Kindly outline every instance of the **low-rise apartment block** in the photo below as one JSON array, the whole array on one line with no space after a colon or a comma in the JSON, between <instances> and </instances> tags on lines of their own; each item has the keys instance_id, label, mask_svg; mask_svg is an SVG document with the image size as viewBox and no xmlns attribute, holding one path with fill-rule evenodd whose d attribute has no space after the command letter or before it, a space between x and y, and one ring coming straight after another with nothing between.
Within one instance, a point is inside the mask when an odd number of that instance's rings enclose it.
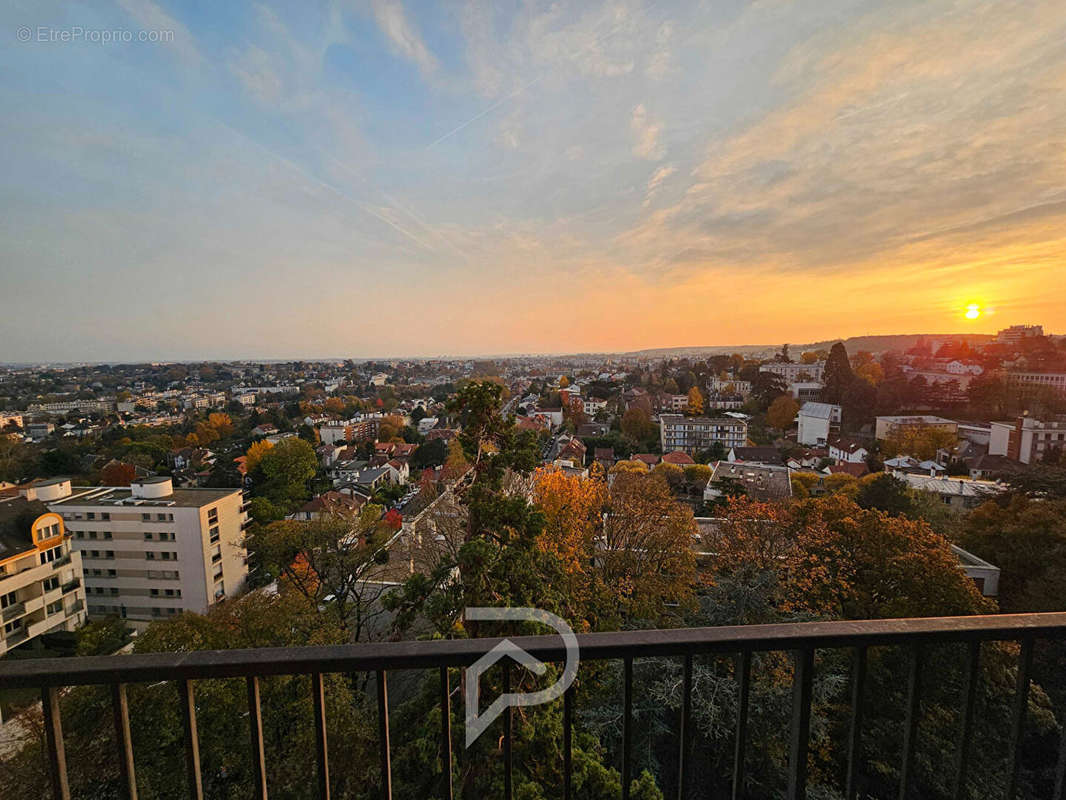
<instances>
[{"instance_id":1,"label":"low-rise apartment block","mask_svg":"<svg viewBox=\"0 0 1066 800\"><path fill-rule=\"evenodd\" d=\"M89 616L116 614L137 626L186 611L205 613L209 607L241 589L247 576L247 557L243 542L247 519L244 497L240 489L175 489L167 476L134 481L129 487L68 487L65 495L48 503L50 509L61 515L83 562Z\"/></svg>"},{"instance_id":2,"label":"low-rise apartment block","mask_svg":"<svg viewBox=\"0 0 1066 800\"><path fill-rule=\"evenodd\" d=\"M1032 391L1042 388L1048 388L1060 393L1066 393L1066 372L1010 372L1005 375L1008 387L1021 391Z\"/></svg>"},{"instance_id":3,"label":"low-rise apartment block","mask_svg":"<svg viewBox=\"0 0 1066 800\"><path fill-rule=\"evenodd\" d=\"M778 375L788 384L799 381L822 382L826 362L822 361L809 364L799 363L785 363L771 362L760 366L760 372L766 372Z\"/></svg>"},{"instance_id":4,"label":"low-rise apartment block","mask_svg":"<svg viewBox=\"0 0 1066 800\"><path fill-rule=\"evenodd\" d=\"M1066 450L1066 417L1044 422L1030 417L1020 417L1014 422L991 422L991 429L988 454L994 456L1005 456L1013 461L1029 464L1043 460L1052 449Z\"/></svg>"},{"instance_id":5,"label":"low-rise apartment block","mask_svg":"<svg viewBox=\"0 0 1066 800\"><path fill-rule=\"evenodd\" d=\"M72 631L85 621L86 613L80 554L73 551L61 516L50 511L43 501L22 495L0 500L0 655L43 634L59 631ZM44 495L57 491L62 481L53 481L38 485Z\"/></svg>"},{"instance_id":6,"label":"low-rise apartment block","mask_svg":"<svg viewBox=\"0 0 1066 800\"><path fill-rule=\"evenodd\" d=\"M875 433L876 439L883 440L898 435L904 428L913 427L927 428L948 432L956 436L958 432L958 423L952 420L932 415L901 415L897 416L876 416Z\"/></svg>"},{"instance_id":7,"label":"low-rise apartment block","mask_svg":"<svg viewBox=\"0 0 1066 800\"><path fill-rule=\"evenodd\" d=\"M716 442L721 443L727 450L732 447L745 446L747 439L747 422L731 417L689 417L673 414L662 414L660 418L660 427L661 447L663 452L670 452L680 450L693 455L712 446Z\"/></svg>"}]
</instances>

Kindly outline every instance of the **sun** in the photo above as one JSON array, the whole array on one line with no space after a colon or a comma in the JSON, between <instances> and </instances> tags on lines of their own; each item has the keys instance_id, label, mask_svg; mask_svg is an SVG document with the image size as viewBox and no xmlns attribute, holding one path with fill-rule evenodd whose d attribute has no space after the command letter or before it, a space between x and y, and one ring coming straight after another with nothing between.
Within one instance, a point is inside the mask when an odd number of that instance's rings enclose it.
<instances>
[{"instance_id":1,"label":"sun","mask_svg":"<svg viewBox=\"0 0 1066 800\"><path fill-rule=\"evenodd\" d=\"M977 304L971 304L966 307L966 310L964 316L968 319L973 320L977 319L981 314L981 307Z\"/></svg>"}]
</instances>

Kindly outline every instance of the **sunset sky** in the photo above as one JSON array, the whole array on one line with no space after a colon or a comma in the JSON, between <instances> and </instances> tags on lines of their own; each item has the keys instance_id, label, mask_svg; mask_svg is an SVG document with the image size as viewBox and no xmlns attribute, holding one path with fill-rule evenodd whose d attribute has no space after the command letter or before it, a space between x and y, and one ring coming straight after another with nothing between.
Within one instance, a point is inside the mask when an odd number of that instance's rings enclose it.
<instances>
[{"instance_id":1,"label":"sunset sky","mask_svg":"<svg viewBox=\"0 0 1066 800\"><path fill-rule=\"evenodd\" d=\"M0 150L0 361L436 355L629 350L650 347L801 342L871 333L986 332L1025 321L1066 333L1066 4L1060 0L1005 1L717 0L702 2L366 2L255 4L123 0L85 4L14 0L2 10ZM131 32L133 42L47 41L77 28ZM173 31L169 44L136 41L140 31Z\"/></svg>"}]
</instances>

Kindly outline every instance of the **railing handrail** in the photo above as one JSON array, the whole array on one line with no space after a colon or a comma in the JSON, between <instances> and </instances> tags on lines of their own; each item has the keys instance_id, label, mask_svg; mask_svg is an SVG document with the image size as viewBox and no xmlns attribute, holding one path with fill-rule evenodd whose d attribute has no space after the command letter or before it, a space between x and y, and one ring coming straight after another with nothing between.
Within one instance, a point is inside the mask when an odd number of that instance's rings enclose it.
<instances>
[{"instance_id":1,"label":"railing handrail","mask_svg":"<svg viewBox=\"0 0 1066 800\"><path fill-rule=\"evenodd\" d=\"M284 647L25 660L0 662L0 685L7 687L38 687L125 683L310 673L351 672L467 666L498 644L502 638L427 640L324 646ZM1066 637L1066 612L972 616L815 622L591 633L577 635L581 660L595 660L744 652L807 650L812 649ZM563 662L567 655L559 635L512 636L510 640L543 661Z\"/></svg>"}]
</instances>

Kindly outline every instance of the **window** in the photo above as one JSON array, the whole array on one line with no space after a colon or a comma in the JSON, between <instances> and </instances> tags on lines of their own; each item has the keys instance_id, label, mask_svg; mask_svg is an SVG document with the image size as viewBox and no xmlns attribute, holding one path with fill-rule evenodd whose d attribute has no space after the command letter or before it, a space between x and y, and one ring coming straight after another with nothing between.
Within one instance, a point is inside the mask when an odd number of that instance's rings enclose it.
<instances>
[{"instance_id":1,"label":"window","mask_svg":"<svg viewBox=\"0 0 1066 800\"><path fill-rule=\"evenodd\" d=\"M167 519L167 514L163 513L157 513L156 517L157 521L166 521Z\"/></svg>"},{"instance_id":2,"label":"window","mask_svg":"<svg viewBox=\"0 0 1066 800\"><path fill-rule=\"evenodd\" d=\"M63 610L63 605L61 600L48 605L46 608L46 615L51 615L59 613Z\"/></svg>"},{"instance_id":3,"label":"window","mask_svg":"<svg viewBox=\"0 0 1066 800\"><path fill-rule=\"evenodd\" d=\"M75 538L81 540L79 539L84 539L84 532L78 530L75 534Z\"/></svg>"},{"instance_id":4,"label":"window","mask_svg":"<svg viewBox=\"0 0 1066 800\"><path fill-rule=\"evenodd\" d=\"M17 603L17 593L13 591L0 596L0 608L6 608Z\"/></svg>"},{"instance_id":5,"label":"window","mask_svg":"<svg viewBox=\"0 0 1066 800\"><path fill-rule=\"evenodd\" d=\"M103 539L107 540L111 540L113 538L113 534L109 531L105 531L104 533L103 531Z\"/></svg>"},{"instance_id":6,"label":"window","mask_svg":"<svg viewBox=\"0 0 1066 800\"><path fill-rule=\"evenodd\" d=\"M89 538L93 540L97 539L98 535L96 531L90 531L89 534Z\"/></svg>"},{"instance_id":7,"label":"window","mask_svg":"<svg viewBox=\"0 0 1066 800\"><path fill-rule=\"evenodd\" d=\"M58 576L52 576L43 582L43 588L45 592L53 590L59 587L59 581Z\"/></svg>"},{"instance_id":8,"label":"window","mask_svg":"<svg viewBox=\"0 0 1066 800\"><path fill-rule=\"evenodd\" d=\"M87 512L86 517L87 520L95 520L96 516L95 512Z\"/></svg>"},{"instance_id":9,"label":"window","mask_svg":"<svg viewBox=\"0 0 1066 800\"><path fill-rule=\"evenodd\" d=\"M145 554L145 558L148 560L154 560L155 558L155 553L152 551L147 551Z\"/></svg>"},{"instance_id":10,"label":"window","mask_svg":"<svg viewBox=\"0 0 1066 800\"><path fill-rule=\"evenodd\" d=\"M142 521L151 521L151 514L149 513L142 513L141 517Z\"/></svg>"},{"instance_id":11,"label":"window","mask_svg":"<svg viewBox=\"0 0 1066 800\"><path fill-rule=\"evenodd\" d=\"M109 591L112 596L116 596L120 593L117 587L111 587Z\"/></svg>"},{"instance_id":12,"label":"window","mask_svg":"<svg viewBox=\"0 0 1066 800\"><path fill-rule=\"evenodd\" d=\"M215 527L211 527L209 532L210 536L210 542L214 543L218 542L220 537L219 529L216 525Z\"/></svg>"},{"instance_id":13,"label":"window","mask_svg":"<svg viewBox=\"0 0 1066 800\"><path fill-rule=\"evenodd\" d=\"M149 541L153 540L153 534L150 532L144 532L144 539L145 541Z\"/></svg>"},{"instance_id":14,"label":"window","mask_svg":"<svg viewBox=\"0 0 1066 800\"><path fill-rule=\"evenodd\" d=\"M22 620L17 620L12 622L5 624L4 628L5 634L10 634L19 631L21 628L23 623Z\"/></svg>"},{"instance_id":15,"label":"window","mask_svg":"<svg viewBox=\"0 0 1066 800\"><path fill-rule=\"evenodd\" d=\"M114 551L110 550L109 549L106 553L105 557L108 559L114 559L115 555Z\"/></svg>"},{"instance_id":16,"label":"window","mask_svg":"<svg viewBox=\"0 0 1066 800\"><path fill-rule=\"evenodd\" d=\"M101 515L101 519L105 521L110 521L110 513L108 512L102 512Z\"/></svg>"},{"instance_id":17,"label":"window","mask_svg":"<svg viewBox=\"0 0 1066 800\"><path fill-rule=\"evenodd\" d=\"M117 577L117 570L113 569L108 569L107 572L107 577Z\"/></svg>"}]
</instances>

